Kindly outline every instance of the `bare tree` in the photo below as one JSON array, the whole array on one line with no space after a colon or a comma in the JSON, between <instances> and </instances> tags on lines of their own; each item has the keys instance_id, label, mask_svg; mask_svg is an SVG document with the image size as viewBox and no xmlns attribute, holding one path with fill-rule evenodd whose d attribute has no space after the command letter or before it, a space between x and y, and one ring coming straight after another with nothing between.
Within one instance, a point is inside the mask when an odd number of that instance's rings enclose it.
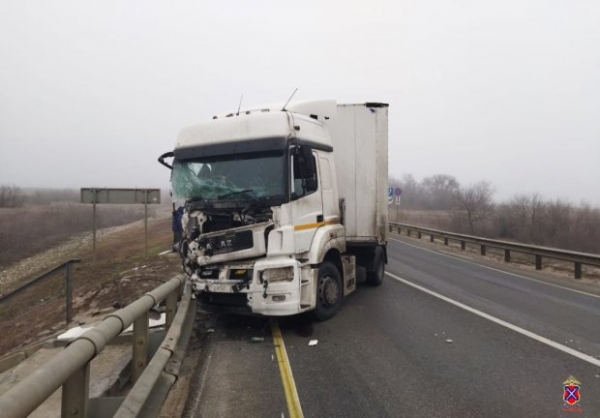
<instances>
[{"instance_id":1,"label":"bare tree","mask_svg":"<svg viewBox=\"0 0 600 418\"><path fill-rule=\"evenodd\" d=\"M423 179L421 184L427 194L428 202L428 208L435 210L450 210L453 206L453 197L460 190L460 185L456 178L452 176L444 174L437 174Z\"/></svg>"},{"instance_id":2,"label":"bare tree","mask_svg":"<svg viewBox=\"0 0 600 418\"><path fill-rule=\"evenodd\" d=\"M572 248L580 251L600 253L600 209L591 207L588 203L582 203L579 208L575 211L575 215L573 220L572 237L575 237L572 244Z\"/></svg>"},{"instance_id":3,"label":"bare tree","mask_svg":"<svg viewBox=\"0 0 600 418\"><path fill-rule=\"evenodd\" d=\"M571 231L573 226L573 219L575 215L575 209L569 202L559 199L555 199L557 200L546 202L541 220L542 239L545 245L566 248L572 248L573 235Z\"/></svg>"},{"instance_id":4,"label":"bare tree","mask_svg":"<svg viewBox=\"0 0 600 418\"><path fill-rule=\"evenodd\" d=\"M422 226L462 233L469 233L494 238L499 238L540 245L587 252L600 253L600 208L591 206L583 202L576 206L562 199L545 200L537 193L515 195L510 200L497 204L492 201L493 187L487 182L480 182L462 188L453 176L442 174L433 175L418 182L412 175L408 174L399 179L390 178L390 187L401 187L403 191L402 196L402 210L390 212L399 215L396 220Z\"/></svg>"},{"instance_id":5,"label":"bare tree","mask_svg":"<svg viewBox=\"0 0 600 418\"><path fill-rule=\"evenodd\" d=\"M542 220L546 206L539 194L534 193L529 195L516 195L507 202L497 206L495 220L497 235L504 238L516 239L523 242L540 243L542 239L541 234Z\"/></svg>"},{"instance_id":6,"label":"bare tree","mask_svg":"<svg viewBox=\"0 0 600 418\"><path fill-rule=\"evenodd\" d=\"M489 218L493 211L494 206L492 200L493 190L490 184L486 181L483 181L461 188L456 192L454 196L456 204L460 208L468 226L470 233L475 233L477 228L481 223Z\"/></svg>"},{"instance_id":7,"label":"bare tree","mask_svg":"<svg viewBox=\"0 0 600 418\"><path fill-rule=\"evenodd\" d=\"M4 207L9 208L19 207L23 205L25 200L20 188L16 186L12 185L13 186L5 185L0 185L0 207Z\"/></svg>"}]
</instances>

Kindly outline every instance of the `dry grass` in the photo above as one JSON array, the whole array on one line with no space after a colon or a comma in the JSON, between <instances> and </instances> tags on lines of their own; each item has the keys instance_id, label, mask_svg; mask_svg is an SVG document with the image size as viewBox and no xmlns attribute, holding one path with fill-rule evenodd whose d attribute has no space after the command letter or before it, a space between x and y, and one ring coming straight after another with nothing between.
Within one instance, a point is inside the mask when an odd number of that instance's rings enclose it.
<instances>
[{"instance_id":1,"label":"dry grass","mask_svg":"<svg viewBox=\"0 0 600 418\"><path fill-rule=\"evenodd\" d=\"M76 234L92 230L92 206L75 203L60 203L43 206L35 206L20 208L0 208L0 269L8 266L15 262L63 242L70 237ZM97 229L127 224L137 220L143 219L143 206L100 205L97 210ZM149 211L149 217L155 212L152 206Z\"/></svg>"},{"instance_id":2,"label":"dry grass","mask_svg":"<svg viewBox=\"0 0 600 418\"><path fill-rule=\"evenodd\" d=\"M421 227L436 229L450 231L452 226L452 211L412 210L400 209L397 215L394 209L390 209L390 219L393 223L395 221Z\"/></svg>"},{"instance_id":3,"label":"dry grass","mask_svg":"<svg viewBox=\"0 0 600 418\"><path fill-rule=\"evenodd\" d=\"M81 247L70 256L83 259L81 263L75 265L73 273L74 292L73 305L75 316L86 317L113 306L125 306L181 271L179 256L175 254L157 256L161 252L169 249L172 243L172 234L169 217L158 219L150 219L149 224L149 259L144 258L144 232L143 221L121 227L99 239L96 258L94 261L89 244ZM59 272L33 288L11 298L0 305L0 356L17 347L33 342L57 329L65 328L64 272ZM42 270L54 267L54 265L39 266Z\"/></svg>"},{"instance_id":4,"label":"dry grass","mask_svg":"<svg viewBox=\"0 0 600 418\"><path fill-rule=\"evenodd\" d=\"M394 209L390 209L390 220L418 226L452 232L504 240L557 248L568 250L600 254L600 210L584 206L579 208L560 202L541 203L534 211L529 207L520 207L515 204L508 204L498 205L495 210L479 223L475 233L471 232L469 226L465 221L464 213L456 210L441 211L400 209L397 217Z\"/></svg>"}]
</instances>

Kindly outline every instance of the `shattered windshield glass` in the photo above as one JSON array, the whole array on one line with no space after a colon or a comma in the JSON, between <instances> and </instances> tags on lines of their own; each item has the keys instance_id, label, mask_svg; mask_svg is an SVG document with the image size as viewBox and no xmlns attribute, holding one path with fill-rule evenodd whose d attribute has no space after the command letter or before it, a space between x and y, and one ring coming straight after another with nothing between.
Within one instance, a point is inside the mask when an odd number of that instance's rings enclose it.
<instances>
[{"instance_id":1,"label":"shattered windshield glass","mask_svg":"<svg viewBox=\"0 0 600 418\"><path fill-rule=\"evenodd\" d=\"M274 152L265 152L241 156L237 155L201 158L182 161L174 160L171 182L174 197L178 199L210 201L218 200L223 201L233 200L237 201L266 200L279 200L283 203L286 195L285 184L285 156L283 150Z\"/></svg>"}]
</instances>

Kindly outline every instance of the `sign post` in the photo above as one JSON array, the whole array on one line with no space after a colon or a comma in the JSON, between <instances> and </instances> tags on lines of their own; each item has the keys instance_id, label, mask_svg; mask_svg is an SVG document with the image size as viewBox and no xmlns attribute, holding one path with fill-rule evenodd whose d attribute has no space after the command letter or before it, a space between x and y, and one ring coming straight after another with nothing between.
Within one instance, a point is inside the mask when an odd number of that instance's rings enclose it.
<instances>
[{"instance_id":1,"label":"sign post","mask_svg":"<svg viewBox=\"0 0 600 418\"><path fill-rule=\"evenodd\" d=\"M145 241L145 257L148 258L148 225L147 221L148 215L148 204L160 204L160 189L127 189L123 188L113 189L105 188L101 189L97 188L81 188L81 203L89 203L93 204L93 256L95 260L96 254L96 205L100 203L109 204L144 204L144 219Z\"/></svg>"},{"instance_id":2,"label":"sign post","mask_svg":"<svg viewBox=\"0 0 600 418\"><path fill-rule=\"evenodd\" d=\"M398 212L401 200L401 196L402 192L401 188L397 187L396 187L394 191L394 193L396 197L396 222L398 222Z\"/></svg>"},{"instance_id":3,"label":"sign post","mask_svg":"<svg viewBox=\"0 0 600 418\"><path fill-rule=\"evenodd\" d=\"M147 223L148 215L148 190L144 190L145 194L144 199L144 219L145 241L145 258L148 258L148 221Z\"/></svg>"},{"instance_id":4,"label":"sign post","mask_svg":"<svg viewBox=\"0 0 600 418\"><path fill-rule=\"evenodd\" d=\"M92 189L93 198L93 251L93 258L95 262L96 252L96 204L97 202L96 189Z\"/></svg>"}]
</instances>

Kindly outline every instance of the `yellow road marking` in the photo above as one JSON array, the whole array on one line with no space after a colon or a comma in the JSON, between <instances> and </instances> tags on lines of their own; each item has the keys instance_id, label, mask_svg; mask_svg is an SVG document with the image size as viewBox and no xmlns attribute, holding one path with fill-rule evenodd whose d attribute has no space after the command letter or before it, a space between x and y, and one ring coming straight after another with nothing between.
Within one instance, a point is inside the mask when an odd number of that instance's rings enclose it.
<instances>
[{"instance_id":1,"label":"yellow road marking","mask_svg":"<svg viewBox=\"0 0 600 418\"><path fill-rule=\"evenodd\" d=\"M291 368L280 329L276 320L272 320L271 325L272 335L282 380L289 416L291 418L303 418L303 414L300 403L295 383L293 377Z\"/></svg>"}]
</instances>

